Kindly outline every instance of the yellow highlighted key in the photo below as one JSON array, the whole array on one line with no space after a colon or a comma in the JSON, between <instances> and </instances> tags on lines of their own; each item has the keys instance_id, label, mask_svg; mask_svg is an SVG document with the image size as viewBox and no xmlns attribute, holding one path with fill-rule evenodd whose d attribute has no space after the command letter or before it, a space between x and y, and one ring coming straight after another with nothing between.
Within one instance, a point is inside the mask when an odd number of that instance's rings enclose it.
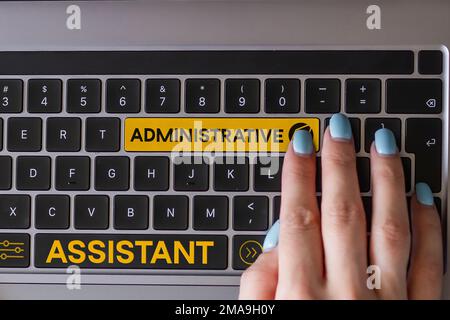
<instances>
[{"instance_id":1,"label":"yellow highlighted key","mask_svg":"<svg viewBox=\"0 0 450 320\"><path fill-rule=\"evenodd\" d=\"M319 151L319 119L315 118L126 118L125 123L125 150L129 152L285 152L294 132L299 129L311 131L316 151Z\"/></svg>"}]
</instances>

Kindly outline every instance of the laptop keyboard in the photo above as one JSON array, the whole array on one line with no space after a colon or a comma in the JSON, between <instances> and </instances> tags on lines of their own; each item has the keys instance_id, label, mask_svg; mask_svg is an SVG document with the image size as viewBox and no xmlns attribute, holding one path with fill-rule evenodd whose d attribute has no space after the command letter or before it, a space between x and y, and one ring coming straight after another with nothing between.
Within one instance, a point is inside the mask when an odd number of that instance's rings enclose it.
<instances>
[{"instance_id":1,"label":"laptop keyboard","mask_svg":"<svg viewBox=\"0 0 450 320\"><path fill-rule=\"evenodd\" d=\"M312 132L320 164L321 138L332 114L343 111L350 119L354 136L360 187L367 216L371 213L370 149L375 131L382 127L390 128L396 137L404 168L407 194L410 198L415 181L428 182L434 194L442 219L446 224L448 101L448 71L443 52L436 50L406 50L336 51L240 51L76 52L0 52L0 272L65 272L66 266L75 265L99 273L103 269L127 269L130 274L144 268L149 273L165 273L164 269L174 269L187 274L201 274L211 270L216 274L237 274L252 264L261 252L264 234L279 215L281 175L283 156L293 132L299 128ZM318 165L317 192L320 201L321 173Z\"/></svg>"}]
</instances>

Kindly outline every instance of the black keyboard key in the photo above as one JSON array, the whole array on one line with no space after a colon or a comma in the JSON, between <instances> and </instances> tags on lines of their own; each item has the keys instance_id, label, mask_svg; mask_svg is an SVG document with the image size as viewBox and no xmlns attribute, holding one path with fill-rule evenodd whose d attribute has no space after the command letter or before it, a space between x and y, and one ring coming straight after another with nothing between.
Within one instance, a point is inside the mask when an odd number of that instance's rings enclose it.
<instances>
[{"instance_id":1,"label":"black keyboard key","mask_svg":"<svg viewBox=\"0 0 450 320\"><path fill-rule=\"evenodd\" d=\"M300 111L300 81L296 79L267 79L265 82L265 113L296 113Z\"/></svg>"},{"instance_id":2,"label":"black keyboard key","mask_svg":"<svg viewBox=\"0 0 450 320\"><path fill-rule=\"evenodd\" d=\"M90 253L80 256L75 254L67 256L77 259L77 265L82 269L114 269L120 274L119 268L126 274L126 269L188 269L192 270L205 269L222 270L228 268L228 240L226 235L188 234L172 234L164 233L152 234L144 232L138 234L134 233L122 234L116 233L112 234L98 233L58 233L35 234L35 256L34 263L37 268L65 268L75 263L69 259L63 261L57 254L51 255L53 245L57 240L62 246L61 252L71 252L71 246L76 240L82 246L81 250L86 253L91 245L99 254ZM109 248L114 248L114 255L107 255L112 252Z\"/></svg>"},{"instance_id":3,"label":"black keyboard key","mask_svg":"<svg viewBox=\"0 0 450 320\"><path fill-rule=\"evenodd\" d=\"M116 196L114 199L114 228L118 230L143 230L148 228L149 222L149 205L147 196Z\"/></svg>"},{"instance_id":4,"label":"black keyboard key","mask_svg":"<svg viewBox=\"0 0 450 320\"><path fill-rule=\"evenodd\" d=\"M157 157L139 156L134 158L134 189L138 191L164 191L168 190L169 186L169 159L166 157Z\"/></svg>"},{"instance_id":5,"label":"black keyboard key","mask_svg":"<svg viewBox=\"0 0 450 320\"><path fill-rule=\"evenodd\" d=\"M281 192L281 179L282 169L284 157L258 157L256 164L254 166L254 190L260 192Z\"/></svg>"},{"instance_id":6,"label":"black keyboard key","mask_svg":"<svg viewBox=\"0 0 450 320\"><path fill-rule=\"evenodd\" d=\"M8 118L7 139L7 147L8 151L17 152L32 152L41 150L42 138L42 120L39 118L35 118L30 117L26 118Z\"/></svg>"},{"instance_id":7,"label":"black keyboard key","mask_svg":"<svg viewBox=\"0 0 450 320\"><path fill-rule=\"evenodd\" d=\"M347 79L346 82L346 113L379 113L381 109L381 81L377 79Z\"/></svg>"},{"instance_id":8,"label":"black keyboard key","mask_svg":"<svg viewBox=\"0 0 450 320\"><path fill-rule=\"evenodd\" d=\"M371 182L370 160L370 159L366 157L357 157L356 162L360 191L363 192L370 192Z\"/></svg>"},{"instance_id":9,"label":"black keyboard key","mask_svg":"<svg viewBox=\"0 0 450 320\"><path fill-rule=\"evenodd\" d=\"M195 196L193 202L194 200L193 215L193 228L196 230L226 230L228 227L228 197L224 196Z\"/></svg>"},{"instance_id":10,"label":"black keyboard key","mask_svg":"<svg viewBox=\"0 0 450 320\"><path fill-rule=\"evenodd\" d=\"M438 193L441 189L441 178L442 156L442 121L438 119L412 118L406 120L406 151L415 154L415 182L423 182L428 183L432 191Z\"/></svg>"},{"instance_id":11,"label":"black keyboard key","mask_svg":"<svg viewBox=\"0 0 450 320\"><path fill-rule=\"evenodd\" d=\"M280 217L281 203L281 196L275 196L273 199L273 218L272 220L274 224Z\"/></svg>"},{"instance_id":12,"label":"black keyboard key","mask_svg":"<svg viewBox=\"0 0 450 320\"><path fill-rule=\"evenodd\" d=\"M0 156L0 190L7 190L11 189L12 183L12 158L9 156Z\"/></svg>"},{"instance_id":13,"label":"black keyboard key","mask_svg":"<svg viewBox=\"0 0 450 320\"><path fill-rule=\"evenodd\" d=\"M260 108L260 81L257 79L227 79L225 83L225 112L230 113L255 113L259 112Z\"/></svg>"},{"instance_id":14,"label":"black keyboard key","mask_svg":"<svg viewBox=\"0 0 450 320\"><path fill-rule=\"evenodd\" d=\"M99 157L101 156L95 158L95 190L123 191L128 190L129 186L129 158L121 156L113 157Z\"/></svg>"},{"instance_id":15,"label":"black keyboard key","mask_svg":"<svg viewBox=\"0 0 450 320\"><path fill-rule=\"evenodd\" d=\"M411 114L437 114L442 112L442 81L439 79L391 79L387 81L386 112L390 113Z\"/></svg>"},{"instance_id":16,"label":"black keyboard key","mask_svg":"<svg viewBox=\"0 0 450 320\"><path fill-rule=\"evenodd\" d=\"M321 161L321 157L316 156L316 192L321 192L322 190L322 174Z\"/></svg>"},{"instance_id":17,"label":"black keyboard key","mask_svg":"<svg viewBox=\"0 0 450 320\"><path fill-rule=\"evenodd\" d=\"M18 190L49 190L51 181L51 162L50 157L28 156L21 156L17 158L17 167L16 186Z\"/></svg>"},{"instance_id":18,"label":"black keyboard key","mask_svg":"<svg viewBox=\"0 0 450 320\"><path fill-rule=\"evenodd\" d=\"M248 158L236 158L229 157L225 158L216 158L214 165L214 191L247 191L249 187L249 167Z\"/></svg>"},{"instance_id":19,"label":"black keyboard key","mask_svg":"<svg viewBox=\"0 0 450 320\"><path fill-rule=\"evenodd\" d=\"M305 93L305 111L308 113L336 113L340 111L340 93L341 89L340 80L336 79L307 79L305 84L306 88Z\"/></svg>"},{"instance_id":20,"label":"black keyboard key","mask_svg":"<svg viewBox=\"0 0 450 320\"><path fill-rule=\"evenodd\" d=\"M412 171L411 166L411 160L407 157L401 157L404 174L405 180L405 190L407 193L411 191L411 175Z\"/></svg>"},{"instance_id":21,"label":"black keyboard key","mask_svg":"<svg viewBox=\"0 0 450 320\"><path fill-rule=\"evenodd\" d=\"M0 118L0 150L3 149L3 119Z\"/></svg>"},{"instance_id":22,"label":"black keyboard key","mask_svg":"<svg viewBox=\"0 0 450 320\"><path fill-rule=\"evenodd\" d=\"M23 84L22 80L5 80L1 79L0 82L0 113L18 113L22 112L23 108Z\"/></svg>"},{"instance_id":23,"label":"black keyboard key","mask_svg":"<svg viewBox=\"0 0 450 320\"><path fill-rule=\"evenodd\" d=\"M425 74L432 75L430 74L439 75L442 73L443 67L443 55L441 51L435 50L424 50L419 52L419 64L418 66L420 74Z\"/></svg>"},{"instance_id":24,"label":"black keyboard key","mask_svg":"<svg viewBox=\"0 0 450 320\"><path fill-rule=\"evenodd\" d=\"M186 113L215 113L219 112L220 108L220 81L217 79L187 79L186 82L186 93L185 97L186 103Z\"/></svg>"},{"instance_id":25,"label":"black keyboard key","mask_svg":"<svg viewBox=\"0 0 450 320\"><path fill-rule=\"evenodd\" d=\"M56 158L55 181L55 186L56 190L88 190L90 186L90 157L73 156L67 157L63 156L59 156Z\"/></svg>"},{"instance_id":26,"label":"black keyboard key","mask_svg":"<svg viewBox=\"0 0 450 320\"><path fill-rule=\"evenodd\" d=\"M355 147L355 151L357 154L360 150L361 146L361 120L358 118L349 118L350 126L351 124L353 138ZM329 124L330 119L329 117L325 119L325 129L327 128Z\"/></svg>"},{"instance_id":27,"label":"black keyboard key","mask_svg":"<svg viewBox=\"0 0 450 320\"><path fill-rule=\"evenodd\" d=\"M209 165L201 158L176 158L174 161L174 189L177 191L204 191L208 190L209 184Z\"/></svg>"},{"instance_id":28,"label":"black keyboard key","mask_svg":"<svg viewBox=\"0 0 450 320\"><path fill-rule=\"evenodd\" d=\"M76 229L107 229L109 224L109 197L102 195L79 195L75 197L74 216L74 224Z\"/></svg>"},{"instance_id":29,"label":"black keyboard key","mask_svg":"<svg viewBox=\"0 0 450 320\"><path fill-rule=\"evenodd\" d=\"M154 197L153 210L153 223L154 229L159 230L186 230L188 227L188 219L189 201L187 196L168 196L158 195Z\"/></svg>"},{"instance_id":30,"label":"black keyboard key","mask_svg":"<svg viewBox=\"0 0 450 320\"><path fill-rule=\"evenodd\" d=\"M176 113L180 111L180 81L177 79L150 79L146 81L146 102L145 109L147 113Z\"/></svg>"},{"instance_id":31,"label":"black keyboard key","mask_svg":"<svg viewBox=\"0 0 450 320\"><path fill-rule=\"evenodd\" d=\"M392 118L368 118L365 122L365 151L370 153L370 149L375 137L375 133L378 129L385 128L390 129L393 133L396 139L397 146L400 151L401 149L401 123L400 119Z\"/></svg>"},{"instance_id":32,"label":"black keyboard key","mask_svg":"<svg viewBox=\"0 0 450 320\"><path fill-rule=\"evenodd\" d=\"M80 150L81 146L81 119L77 118L47 118L47 126L46 145L47 151L54 152L68 152L70 151L75 152Z\"/></svg>"},{"instance_id":33,"label":"black keyboard key","mask_svg":"<svg viewBox=\"0 0 450 320\"><path fill-rule=\"evenodd\" d=\"M86 123L86 151L91 152L112 152L119 151L120 147L120 118L87 118Z\"/></svg>"},{"instance_id":34,"label":"black keyboard key","mask_svg":"<svg viewBox=\"0 0 450 320\"><path fill-rule=\"evenodd\" d=\"M108 79L106 86L106 111L109 113L137 113L140 111L141 99L140 79Z\"/></svg>"},{"instance_id":35,"label":"black keyboard key","mask_svg":"<svg viewBox=\"0 0 450 320\"><path fill-rule=\"evenodd\" d=\"M434 197L434 201L436 208L437 211L440 217L442 218L442 208L441 199L437 197ZM444 225L446 225L445 223Z\"/></svg>"},{"instance_id":36,"label":"black keyboard key","mask_svg":"<svg viewBox=\"0 0 450 320\"><path fill-rule=\"evenodd\" d=\"M265 236L263 235L238 235L233 237L233 252L232 261L233 269L238 270L242 270L246 269L254 263L258 257L263 251L263 244Z\"/></svg>"},{"instance_id":37,"label":"black keyboard key","mask_svg":"<svg viewBox=\"0 0 450 320\"><path fill-rule=\"evenodd\" d=\"M0 229L25 229L30 227L31 203L30 196L26 195L0 195Z\"/></svg>"},{"instance_id":38,"label":"black keyboard key","mask_svg":"<svg viewBox=\"0 0 450 320\"><path fill-rule=\"evenodd\" d=\"M0 249L2 252L0 255L0 267L9 268L25 268L29 266L30 256L30 235L28 234L8 233L0 234ZM9 250L13 248L13 251Z\"/></svg>"},{"instance_id":39,"label":"black keyboard key","mask_svg":"<svg viewBox=\"0 0 450 320\"><path fill-rule=\"evenodd\" d=\"M57 79L36 79L28 81L28 111L31 113L56 113L61 112L62 106L62 81Z\"/></svg>"},{"instance_id":40,"label":"black keyboard key","mask_svg":"<svg viewBox=\"0 0 450 320\"><path fill-rule=\"evenodd\" d=\"M70 207L70 197L65 195L38 195L35 199L35 225L37 229L66 229L69 227Z\"/></svg>"},{"instance_id":41,"label":"black keyboard key","mask_svg":"<svg viewBox=\"0 0 450 320\"><path fill-rule=\"evenodd\" d=\"M101 108L101 81L97 79L70 79L67 83L67 112L72 113L96 113L100 112Z\"/></svg>"},{"instance_id":42,"label":"black keyboard key","mask_svg":"<svg viewBox=\"0 0 450 320\"><path fill-rule=\"evenodd\" d=\"M363 196L365 197L362 197L363 208L364 208L366 220L366 231L369 232L371 231L371 227L372 211L372 197L367 196Z\"/></svg>"},{"instance_id":43,"label":"black keyboard key","mask_svg":"<svg viewBox=\"0 0 450 320\"><path fill-rule=\"evenodd\" d=\"M259 231L266 230L268 226L269 211L268 198L263 196L236 196L233 200L233 226L234 230L245 231Z\"/></svg>"}]
</instances>

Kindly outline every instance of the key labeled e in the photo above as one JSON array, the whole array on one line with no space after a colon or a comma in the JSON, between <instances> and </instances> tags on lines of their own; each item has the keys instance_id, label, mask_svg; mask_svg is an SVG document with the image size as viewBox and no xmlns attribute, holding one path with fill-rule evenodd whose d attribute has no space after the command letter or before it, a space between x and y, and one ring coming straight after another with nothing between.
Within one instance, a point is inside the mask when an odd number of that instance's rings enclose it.
<instances>
[{"instance_id":1,"label":"key labeled e","mask_svg":"<svg viewBox=\"0 0 450 320\"><path fill-rule=\"evenodd\" d=\"M77 5L69 5L66 10L66 13L68 16L66 20L66 25L67 29L72 30L80 30L81 28L81 8Z\"/></svg>"}]
</instances>

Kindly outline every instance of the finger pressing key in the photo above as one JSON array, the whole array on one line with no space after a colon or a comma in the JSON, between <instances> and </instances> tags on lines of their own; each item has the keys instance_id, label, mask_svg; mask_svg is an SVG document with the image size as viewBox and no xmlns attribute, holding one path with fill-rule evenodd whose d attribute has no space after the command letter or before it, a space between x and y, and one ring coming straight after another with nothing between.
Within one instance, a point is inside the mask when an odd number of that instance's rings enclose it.
<instances>
[{"instance_id":1,"label":"finger pressing key","mask_svg":"<svg viewBox=\"0 0 450 320\"><path fill-rule=\"evenodd\" d=\"M322 248L320 230L320 220L315 188L315 158L313 141L310 132L299 130L294 133L293 140L285 157L283 166L282 185L282 197L280 217L280 231L278 247L279 259L279 279L277 291L277 298L286 299L304 299L311 298L317 295L312 288L319 288L322 281L323 269ZM266 240L266 247L273 241Z\"/></svg>"},{"instance_id":2,"label":"finger pressing key","mask_svg":"<svg viewBox=\"0 0 450 320\"><path fill-rule=\"evenodd\" d=\"M379 267L381 274L381 288L377 293L383 299L407 299L406 274L410 248L410 234L404 182L404 174L394 135L389 129L383 128L375 132L375 142L371 149L371 169L373 198L372 203L372 219L370 253L371 264Z\"/></svg>"},{"instance_id":3,"label":"finger pressing key","mask_svg":"<svg viewBox=\"0 0 450 320\"><path fill-rule=\"evenodd\" d=\"M413 237L412 244L412 251L408 279L408 299L441 299L443 276L443 253L441 225L438 213L434 204L434 200L432 192L429 186L423 182L416 185L416 195L411 199L412 219L412 233Z\"/></svg>"}]
</instances>

